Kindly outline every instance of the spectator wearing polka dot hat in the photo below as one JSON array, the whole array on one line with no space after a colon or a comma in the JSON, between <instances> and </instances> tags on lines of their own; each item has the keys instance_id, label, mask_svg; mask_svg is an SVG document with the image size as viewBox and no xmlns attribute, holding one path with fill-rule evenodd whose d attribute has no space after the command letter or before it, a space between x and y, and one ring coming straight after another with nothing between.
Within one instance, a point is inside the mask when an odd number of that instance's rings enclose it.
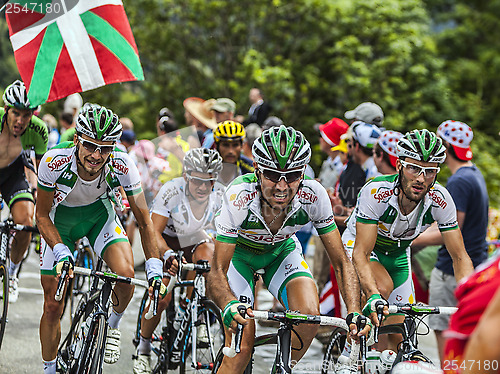
<instances>
[{"instance_id":1,"label":"spectator wearing polka dot hat","mask_svg":"<svg viewBox=\"0 0 500 374\"><path fill-rule=\"evenodd\" d=\"M488 249L486 239L488 220L489 199L485 181L481 172L471 161L473 155L470 145L473 138L473 130L466 124L459 121L447 120L438 127L437 134L443 141L446 151L445 165L450 169L452 175L448 178L446 187L453 199L456 206L458 224L462 233L465 248L475 267L487 259L488 255ZM451 258L444 245L437 227L431 227L412 242L412 249L416 249L431 245L442 245L439 249L436 263L431 275L429 289L429 305L456 305L454 290L456 286ZM440 315L429 318L429 327L435 331L441 359L443 359L444 341L443 331L447 330L449 317Z\"/></svg>"},{"instance_id":2,"label":"spectator wearing polka dot hat","mask_svg":"<svg viewBox=\"0 0 500 374\"><path fill-rule=\"evenodd\" d=\"M374 147L373 152L374 161L376 166L378 170L381 174L386 175L396 174L396 162L398 158L396 151L396 147L398 140L403 136L400 132L388 130L387 131L383 131L377 142Z\"/></svg>"}]
</instances>

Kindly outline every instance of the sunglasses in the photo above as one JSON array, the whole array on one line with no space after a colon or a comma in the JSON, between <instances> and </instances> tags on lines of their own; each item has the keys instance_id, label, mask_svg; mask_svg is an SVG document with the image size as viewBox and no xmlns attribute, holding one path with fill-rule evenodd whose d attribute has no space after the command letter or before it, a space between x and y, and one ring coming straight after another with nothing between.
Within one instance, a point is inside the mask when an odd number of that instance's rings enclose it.
<instances>
[{"instance_id":1,"label":"sunglasses","mask_svg":"<svg viewBox=\"0 0 500 374\"><path fill-rule=\"evenodd\" d=\"M186 176L191 183L196 187L201 187L199 186L208 184L211 186L213 186L216 180L216 178L209 178L207 179L195 177L188 174L186 174Z\"/></svg>"},{"instance_id":2,"label":"sunglasses","mask_svg":"<svg viewBox=\"0 0 500 374\"><path fill-rule=\"evenodd\" d=\"M78 137L79 142L80 142L85 149L91 153L95 153L98 149L101 154L101 155L105 155L111 153L116 145L112 144L114 145L103 145L97 144L91 141Z\"/></svg>"},{"instance_id":3,"label":"sunglasses","mask_svg":"<svg viewBox=\"0 0 500 374\"><path fill-rule=\"evenodd\" d=\"M289 184L298 181L303 175L305 169L303 168L299 170L280 172L273 169L266 168L261 166L260 165L258 169L262 175L267 179L274 183L279 183L283 178L287 184Z\"/></svg>"},{"instance_id":4,"label":"sunglasses","mask_svg":"<svg viewBox=\"0 0 500 374\"><path fill-rule=\"evenodd\" d=\"M419 165L408 162L401 160L400 161L404 168L405 167L409 174L416 178L420 176L423 172L424 174L424 178L429 179L435 178L440 170L440 167L423 167Z\"/></svg>"}]
</instances>

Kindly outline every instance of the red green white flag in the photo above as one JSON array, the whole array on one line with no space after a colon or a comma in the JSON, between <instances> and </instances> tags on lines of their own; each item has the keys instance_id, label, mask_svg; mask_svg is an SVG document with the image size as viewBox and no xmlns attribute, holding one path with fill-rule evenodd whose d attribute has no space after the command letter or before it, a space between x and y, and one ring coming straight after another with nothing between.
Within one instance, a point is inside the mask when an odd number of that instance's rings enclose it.
<instances>
[{"instance_id":1,"label":"red green white flag","mask_svg":"<svg viewBox=\"0 0 500 374\"><path fill-rule=\"evenodd\" d=\"M33 106L63 98L73 93L85 91L113 83L144 79L143 73L136 44L121 0L12 0L7 5L5 10L16 61L21 77L28 89L28 97Z\"/></svg>"}]
</instances>

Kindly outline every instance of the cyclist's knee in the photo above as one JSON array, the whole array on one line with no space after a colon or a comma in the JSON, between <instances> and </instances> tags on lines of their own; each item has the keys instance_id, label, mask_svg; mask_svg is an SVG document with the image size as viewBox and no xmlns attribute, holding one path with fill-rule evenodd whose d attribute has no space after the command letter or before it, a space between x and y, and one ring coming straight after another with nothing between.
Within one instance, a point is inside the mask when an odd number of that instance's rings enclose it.
<instances>
[{"instance_id":1,"label":"cyclist's knee","mask_svg":"<svg viewBox=\"0 0 500 374\"><path fill-rule=\"evenodd\" d=\"M207 243L200 244L196 249L193 254L193 262L196 262L195 263L200 260L206 260L210 262L212 261L212 259L214 251L214 244L211 242L205 242Z\"/></svg>"},{"instance_id":2,"label":"cyclist's knee","mask_svg":"<svg viewBox=\"0 0 500 374\"><path fill-rule=\"evenodd\" d=\"M61 316L62 316L63 310L63 301L59 302L58 302L52 297L46 297L44 303L44 313L46 320L50 323L55 323L59 321Z\"/></svg>"}]
</instances>

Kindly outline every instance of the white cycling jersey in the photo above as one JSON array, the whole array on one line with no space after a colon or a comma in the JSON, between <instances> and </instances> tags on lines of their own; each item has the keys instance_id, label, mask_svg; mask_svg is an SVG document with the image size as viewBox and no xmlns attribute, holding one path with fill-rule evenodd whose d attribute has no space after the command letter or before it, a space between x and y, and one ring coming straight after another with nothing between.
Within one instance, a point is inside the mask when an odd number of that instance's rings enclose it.
<instances>
[{"instance_id":1,"label":"white cycling jersey","mask_svg":"<svg viewBox=\"0 0 500 374\"><path fill-rule=\"evenodd\" d=\"M342 237L344 244L352 248L356 233L356 222L378 224L378 234L374 249L386 253L391 253L397 251L404 251L414 239L436 221L441 232L458 228L455 203L445 187L436 182L424 198L411 213L406 216L401 213L398 202L397 195L394 194L397 175L377 177L364 185L359 194L356 206L347 222L347 228Z\"/></svg>"},{"instance_id":2,"label":"white cycling jersey","mask_svg":"<svg viewBox=\"0 0 500 374\"><path fill-rule=\"evenodd\" d=\"M224 186L216 181L213 190L209 197L208 204L204 213L201 219L197 219L192 212L186 191L187 187L186 182L183 177L179 177L165 183L157 194L152 206L152 212L168 218L168 220L163 233L172 237L178 237L181 242L181 238L187 238L202 230L209 228L212 224L216 211L220 208Z\"/></svg>"},{"instance_id":3,"label":"white cycling jersey","mask_svg":"<svg viewBox=\"0 0 500 374\"><path fill-rule=\"evenodd\" d=\"M257 177L253 173L241 176L235 179L225 192L222 206L215 219L217 234L217 240L230 243L236 243L243 248L253 252L267 252L273 250L275 246L290 238L306 224L312 222L319 235L335 230L336 226L330 200L326 191L320 183L311 179L305 179L290 205L289 210L282 226L274 236L264 220L261 210L259 183Z\"/></svg>"}]
</instances>

